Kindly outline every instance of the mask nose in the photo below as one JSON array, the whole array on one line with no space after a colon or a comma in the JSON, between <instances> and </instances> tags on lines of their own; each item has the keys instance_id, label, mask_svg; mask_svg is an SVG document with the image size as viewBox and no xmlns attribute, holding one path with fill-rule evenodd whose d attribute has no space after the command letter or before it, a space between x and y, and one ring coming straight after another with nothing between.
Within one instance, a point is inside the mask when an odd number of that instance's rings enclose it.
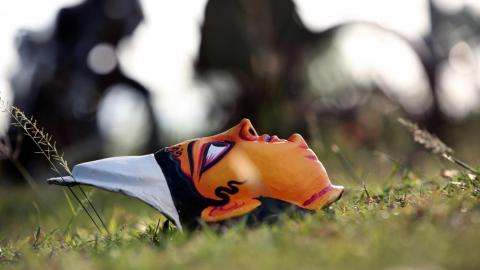
<instances>
[{"instance_id":1,"label":"mask nose","mask_svg":"<svg viewBox=\"0 0 480 270\"><path fill-rule=\"evenodd\" d=\"M251 123L249 119L245 118L240 121L240 122L234 130L237 132L237 136L241 138L243 140L254 141L258 139L259 138L258 134Z\"/></svg>"}]
</instances>

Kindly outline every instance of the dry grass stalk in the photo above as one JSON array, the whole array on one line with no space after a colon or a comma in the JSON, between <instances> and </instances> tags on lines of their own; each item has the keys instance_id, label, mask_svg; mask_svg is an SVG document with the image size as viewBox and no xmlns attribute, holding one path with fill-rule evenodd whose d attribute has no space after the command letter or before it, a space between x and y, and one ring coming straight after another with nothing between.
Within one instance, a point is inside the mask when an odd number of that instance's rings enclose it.
<instances>
[{"instance_id":1,"label":"dry grass stalk","mask_svg":"<svg viewBox=\"0 0 480 270\"><path fill-rule=\"evenodd\" d=\"M400 118L397 120L413 134L414 141L424 146L428 150L435 154L453 154L453 150L444 143L437 137L429 132L418 127L418 125L412 122L402 118Z\"/></svg>"},{"instance_id":2,"label":"dry grass stalk","mask_svg":"<svg viewBox=\"0 0 480 270\"><path fill-rule=\"evenodd\" d=\"M53 171L63 180L64 173L59 169L59 165L63 169L65 173L72 177L75 180L69 167L67 162L57 149L55 141L53 140L53 136L47 133L43 128L39 128L36 121L33 117L28 117L17 107L8 105L2 100L0 100L0 105L5 112L9 113L13 120L12 126L13 125L23 129L25 135L32 139L39 150L37 153L43 155L48 162L52 171ZM91 201L81 186L78 187L81 193L100 221L105 231L109 234L109 232L106 225ZM70 186L66 186L70 192L82 207L96 227L101 233L102 231L100 227L78 196Z\"/></svg>"},{"instance_id":3,"label":"dry grass stalk","mask_svg":"<svg viewBox=\"0 0 480 270\"><path fill-rule=\"evenodd\" d=\"M398 118L399 123L406 127L412 134L415 142L419 143L434 154L438 155L457 165L462 167L471 173L478 175L480 175L480 173L471 166L465 162L453 156L454 151L444 143L437 137L426 130L422 129L416 124L408 120L402 118Z\"/></svg>"}]
</instances>

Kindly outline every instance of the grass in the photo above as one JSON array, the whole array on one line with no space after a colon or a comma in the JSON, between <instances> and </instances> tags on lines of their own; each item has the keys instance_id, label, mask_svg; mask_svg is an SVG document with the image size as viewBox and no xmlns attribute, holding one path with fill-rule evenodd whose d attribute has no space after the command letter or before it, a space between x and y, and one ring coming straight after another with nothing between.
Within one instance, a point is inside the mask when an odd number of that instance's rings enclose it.
<instances>
[{"instance_id":1,"label":"grass","mask_svg":"<svg viewBox=\"0 0 480 270\"><path fill-rule=\"evenodd\" d=\"M430 179L417 177L414 173L407 171L385 182L367 186L369 197L361 186L351 186L343 199L324 211L303 217L284 218L277 224L248 228L241 222L227 229L215 229L208 227L194 232L178 233L155 211L131 198L99 191L92 196L106 218L109 229L112 233L108 238L99 234L84 214L73 215L59 190L53 187L46 188L41 196L22 189L0 191L0 267L10 268L49 269L133 269L155 268L178 269L210 269L223 267L232 269L281 269L478 269L480 244L480 184L472 175L461 173L450 178L435 176Z\"/></svg>"},{"instance_id":2,"label":"grass","mask_svg":"<svg viewBox=\"0 0 480 270\"><path fill-rule=\"evenodd\" d=\"M158 212L131 198L87 188L81 194L94 200L110 234L100 233L85 213L85 207L75 207L59 187L19 188L1 188L0 193L0 268L47 269L159 269L353 269L477 269L480 264L480 182L477 170L452 155L453 151L435 137L410 124L415 139L439 156L428 156L412 168L383 151L355 151L355 158L350 159L337 144L329 149L318 144L316 151L327 167L334 183L347 186L344 197L329 208L311 215L283 217L277 223L248 227L241 221L227 227L205 225L201 230L179 233ZM68 173L67 163L50 143L51 139L48 133L40 146L47 146L47 161L57 160ZM459 165L464 171L439 169L438 164L443 167ZM441 157L452 163L441 163ZM58 158L49 159L51 152Z\"/></svg>"}]
</instances>

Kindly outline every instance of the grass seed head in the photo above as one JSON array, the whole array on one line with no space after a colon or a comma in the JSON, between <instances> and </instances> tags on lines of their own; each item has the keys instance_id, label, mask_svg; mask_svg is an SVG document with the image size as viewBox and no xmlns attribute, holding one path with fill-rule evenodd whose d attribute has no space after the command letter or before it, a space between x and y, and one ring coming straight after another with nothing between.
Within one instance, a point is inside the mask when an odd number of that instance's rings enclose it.
<instances>
[{"instance_id":1,"label":"grass seed head","mask_svg":"<svg viewBox=\"0 0 480 270\"><path fill-rule=\"evenodd\" d=\"M412 133L414 141L424 146L428 150L435 154L452 154L453 150L444 143L437 137L426 130L419 128L418 125L408 120L399 117L398 121L404 126Z\"/></svg>"}]
</instances>

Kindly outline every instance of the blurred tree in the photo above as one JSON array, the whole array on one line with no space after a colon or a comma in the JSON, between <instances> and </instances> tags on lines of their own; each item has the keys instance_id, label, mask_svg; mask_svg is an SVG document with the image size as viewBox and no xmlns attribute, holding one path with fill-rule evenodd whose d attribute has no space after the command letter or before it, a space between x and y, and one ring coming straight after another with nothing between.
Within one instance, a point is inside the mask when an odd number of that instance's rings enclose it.
<instances>
[{"instance_id":1,"label":"blurred tree","mask_svg":"<svg viewBox=\"0 0 480 270\"><path fill-rule=\"evenodd\" d=\"M238 0L209 0L205 12L205 20L201 30L202 36L196 66L197 73L202 77L207 77L216 71L226 71L233 76L241 89L233 104L224 105L224 113L231 116L228 124L232 124L242 117L248 117L268 131L287 132L292 126L300 130L305 130L305 123L303 115L304 108L296 102L302 91L302 78L303 74L301 62L306 42L313 39L314 35L308 31L299 18L293 2L288 0L246 1ZM276 116L282 115L281 120Z\"/></svg>"},{"instance_id":2,"label":"blurred tree","mask_svg":"<svg viewBox=\"0 0 480 270\"><path fill-rule=\"evenodd\" d=\"M446 112L441 110L438 98L439 68L447 59L451 46L466 39L478 45L478 20L466 8L457 14L443 14L430 0L432 31L425 38L413 41L379 25L362 22L347 22L318 33L308 30L299 17L294 2L290 0L265 0L259 1L237 0L209 0L205 12L205 19L201 29L202 36L196 64L197 75L207 80L212 76L222 76L222 72L226 72L233 77L238 85L239 90L226 93L235 96L224 103L219 102L212 113L222 112L229 116L230 124L245 116L249 117L264 130L278 132L283 135L292 130L308 133L318 122L320 116L333 115L347 124L346 133L361 134L366 133L351 125L359 120L358 109L363 104L370 104L370 92L382 97L385 104L380 106L401 107L401 111L421 122L436 133L444 130ZM362 44L367 46L389 51L385 55L395 56L400 45L411 51L412 63L419 63L418 78L426 77L425 87L418 85L407 85L410 89L399 87L388 82L378 77L388 70L377 70L369 74L371 78L367 86L341 66L353 66L351 62L341 63L343 57L339 53L339 37L350 28L363 25L376 31L365 31L363 35L378 35L377 39L371 38L376 44ZM323 58L322 70L318 71L324 84L317 86L324 89L333 83L338 83L332 88L336 93L336 100L343 99L343 104L352 103L348 106L342 106L323 108L314 102L318 95L310 92L307 76L309 61L315 57ZM364 59L380 57L377 52L370 50L356 53L365 54ZM388 44L382 41L386 38L394 41ZM396 61L399 59L394 57L383 61ZM416 105L417 109L413 110L409 102ZM359 91L366 86L369 91ZM376 117L369 120L382 120ZM349 132L353 129L359 132ZM405 72L397 70L391 72ZM377 102L382 99L373 99ZM417 67L404 67L408 69Z\"/></svg>"},{"instance_id":3,"label":"blurred tree","mask_svg":"<svg viewBox=\"0 0 480 270\"><path fill-rule=\"evenodd\" d=\"M63 8L59 11L53 26L44 32L20 31L17 41L19 56L19 65L11 81L15 97L15 104L29 115L33 115L44 128L54 135L55 139L73 162L96 158L102 155L101 151L103 142L97 126L96 116L99 103L108 90L120 85L138 94L146 101L150 122L152 126L147 145L149 149L158 147L157 127L150 101L150 93L142 84L124 74L117 60L116 49L122 39L130 36L143 19L143 15L140 4L137 0L87 0L77 5ZM37 160L33 154L35 146L25 141L19 160L32 170ZM128 133L127 126L123 132Z\"/></svg>"}]
</instances>

